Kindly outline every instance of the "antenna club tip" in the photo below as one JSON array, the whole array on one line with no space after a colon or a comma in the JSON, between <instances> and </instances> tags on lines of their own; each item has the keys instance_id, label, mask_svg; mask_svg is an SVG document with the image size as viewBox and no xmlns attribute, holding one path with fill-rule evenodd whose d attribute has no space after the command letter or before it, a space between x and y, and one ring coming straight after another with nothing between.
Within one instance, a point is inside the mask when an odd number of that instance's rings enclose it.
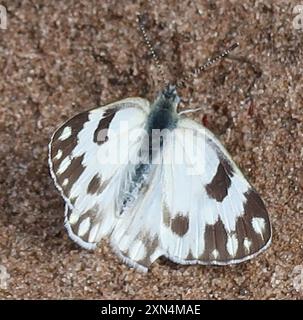
<instances>
[{"instance_id":1,"label":"antenna club tip","mask_svg":"<svg viewBox=\"0 0 303 320\"><path fill-rule=\"evenodd\" d=\"M142 13L138 12L136 14L138 25L139 23L139 27L141 27L143 22L143 17Z\"/></svg>"},{"instance_id":2,"label":"antenna club tip","mask_svg":"<svg viewBox=\"0 0 303 320\"><path fill-rule=\"evenodd\" d=\"M239 42L235 42L230 48L230 49L234 49L240 46Z\"/></svg>"}]
</instances>

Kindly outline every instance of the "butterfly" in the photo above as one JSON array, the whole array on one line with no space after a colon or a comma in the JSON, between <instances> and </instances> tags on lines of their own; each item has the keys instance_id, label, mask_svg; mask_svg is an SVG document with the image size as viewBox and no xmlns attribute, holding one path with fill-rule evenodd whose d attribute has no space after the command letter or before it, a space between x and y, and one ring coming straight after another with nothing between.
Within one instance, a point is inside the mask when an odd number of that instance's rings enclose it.
<instances>
[{"instance_id":1,"label":"butterfly","mask_svg":"<svg viewBox=\"0 0 303 320\"><path fill-rule=\"evenodd\" d=\"M164 256L176 263L184 264L225 265L242 262L254 257L269 246L271 239L271 226L265 205L256 191L245 178L221 143L206 127L177 111L180 100L176 86L167 84L152 103L145 99L137 97L122 100L78 114L62 125L54 134L49 145L49 163L51 175L65 202L65 223L69 236L81 246L87 249L94 249L103 238L108 238L114 251L126 264L145 272L158 257Z\"/></svg>"}]
</instances>

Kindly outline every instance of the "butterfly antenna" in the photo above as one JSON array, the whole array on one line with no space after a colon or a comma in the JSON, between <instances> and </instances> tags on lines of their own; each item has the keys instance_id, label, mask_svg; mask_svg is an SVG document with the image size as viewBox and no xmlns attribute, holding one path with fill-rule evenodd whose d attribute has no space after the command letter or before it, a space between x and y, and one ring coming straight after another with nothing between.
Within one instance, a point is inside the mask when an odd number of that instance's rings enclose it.
<instances>
[{"instance_id":1,"label":"butterfly antenna","mask_svg":"<svg viewBox=\"0 0 303 320\"><path fill-rule=\"evenodd\" d=\"M157 68L164 84L168 86L168 82L165 76L164 69L163 71L163 66L160 62L159 58L156 53L146 32L143 22L143 18L139 13L138 16L138 23L140 31L141 32L146 46L151 54Z\"/></svg>"},{"instance_id":2,"label":"butterfly antenna","mask_svg":"<svg viewBox=\"0 0 303 320\"><path fill-rule=\"evenodd\" d=\"M216 56L211 59L208 59L208 61L202 65L194 69L189 75L184 77L184 78L177 82L176 86L179 87L184 87L186 82L196 77L201 73L207 69L209 67L218 61L224 58L225 57L232 51L239 46L239 43L234 43L233 45L228 48L223 52Z\"/></svg>"}]
</instances>

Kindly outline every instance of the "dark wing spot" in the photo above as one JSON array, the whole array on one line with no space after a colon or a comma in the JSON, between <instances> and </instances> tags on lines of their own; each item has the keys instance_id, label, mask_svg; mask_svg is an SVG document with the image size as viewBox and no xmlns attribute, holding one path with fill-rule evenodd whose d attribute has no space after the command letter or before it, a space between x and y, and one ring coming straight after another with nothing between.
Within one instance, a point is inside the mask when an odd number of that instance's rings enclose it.
<instances>
[{"instance_id":1,"label":"dark wing spot","mask_svg":"<svg viewBox=\"0 0 303 320\"><path fill-rule=\"evenodd\" d=\"M258 194L253 188L245 193L245 196L247 200L244 206L244 218L251 227L252 223L252 219L255 218L263 218L265 222L265 228L263 232L263 236L262 247L270 239L271 235L271 230L269 218L268 213L263 202L261 198Z\"/></svg>"},{"instance_id":2,"label":"dark wing spot","mask_svg":"<svg viewBox=\"0 0 303 320\"><path fill-rule=\"evenodd\" d=\"M101 182L101 178L99 174L96 174L92 179L89 184L87 190L88 193L93 194L97 193L101 186L102 180Z\"/></svg>"},{"instance_id":3,"label":"dark wing spot","mask_svg":"<svg viewBox=\"0 0 303 320\"><path fill-rule=\"evenodd\" d=\"M227 174L231 177L233 176L234 172L233 168L231 164L223 155L222 153L220 156L219 154L220 162L224 168Z\"/></svg>"},{"instance_id":4,"label":"dark wing spot","mask_svg":"<svg viewBox=\"0 0 303 320\"><path fill-rule=\"evenodd\" d=\"M146 254L144 258L136 262L139 264L146 267L149 267L153 261L151 261L151 257L156 250L159 246L159 240L157 236L152 237L149 235L143 235L145 236L141 237L143 243L144 243L146 251Z\"/></svg>"},{"instance_id":5,"label":"dark wing spot","mask_svg":"<svg viewBox=\"0 0 303 320\"><path fill-rule=\"evenodd\" d=\"M58 182L62 187L66 195L69 196L69 193L73 185L83 172L85 168L82 163L82 162L84 158L84 153L83 155L72 159L71 163L67 168L61 175L57 176ZM66 186L62 186L64 179L68 179L68 183Z\"/></svg>"},{"instance_id":6,"label":"dark wing spot","mask_svg":"<svg viewBox=\"0 0 303 320\"><path fill-rule=\"evenodd\" d=\"M221 162L218 166L217 171L211 182L205 187L208 195L212 198L216 199L217 201L222 202L225 197L227 196L228 192L228 190L231 184L231 180L226 171L226 170L222 164Z\"/></svg>"},{"instance_id":7,"label":"dark wing spot","mask_svg":"<svg viewBox=\"0 0 303 320\"><path fill-rule=\"evenodd\" d=\"M243 217L244 216L239 216L237 219L236 226L236 230L235 232L237 236L238 242L238 249L236 254L234 258L236 259L240 259L250 254L255 251L251 244L250 250L253 250L249 252L248 252L244 245L244 241L246 237L249 241L253 240L251 232L251 226L249 226ZM253 241L254 244L257 241Z\"/></svg>"},{"instance_id":8,"label":"dark wing spot","mask_svg":"<svg viewBox=\"0 0 303 320\"><path fill-rule=\"evenodd\" d=\"M171 220L171 230L176 234L181 237L185 235L187 232L189 228L189 221L188 217L178 214L178 215Z\"/></svg>"},{"instance_id":9,"label":"dark wing spot","mask_svg":"<svg viewBox=\"0 0 303 320\"><path fill-rule=\"evenodd\" d=\"M99 145L100 145L107 141L108 140L107 131L111 122L113 119L118 109L116 108L112 109L110 109L106 111L105 112L102 119L100 121L97 128L94 133L94 136L93 141Z\"/></svg>"},{"instance_id":10,"label":"dark wing spot","mask_svg":"<svg viewBox=\"0 0 303 320\"><path fill-rule=\"evenodd\" d=\"M205 246L203 254L198 259L205 262L210 262L214 260L214 258L212 254L215 249L218 251L218 261L229 261L229 255L227 251L227 233L223 223L220 218L215 224L211 225L206 225L204 232L204 240Z\"/></svg>"},{"instance_id":11,"label":"dark wing spot","mask_svg":"<svg viewBox=\"0 0 303 320\"><path fill-rule=\"evenodd\" d=\"M261 198L258 194L254 189L251 189L244 194L247 199L247 200L244 206L245 213L253 217L268 218L268 213L265 207L264 203Z\"/></svg>"},{"instance_id":12,"label":"dark wing spot","mask_svg":"<svg viewBox=\"0 0 303 320\"><path fill-rule=\"evenodd\" d=\"M188 254L185 259L186 260L196 260L196 259L193 255L191 250L190 248Z\"/></svg>"},{"instance_id":13,"label":"dark wing spot","mask_svg":"<svg viewBox=\"0 0 303 320\"><path fill-rule=\"evenodd\" d=\"M98 210L98 206L96 206L91 209L88 210L80 216L78 221L73 225L70 225L73 232L73 233L77 235L79 231L80 224L87 218L89 217L91 222L90 229L89 227L88 231L80 238L86 242L88 242L89 233L95 221ZM69 215L70 217L70 214Z\"/></svg>"}]
</instances>

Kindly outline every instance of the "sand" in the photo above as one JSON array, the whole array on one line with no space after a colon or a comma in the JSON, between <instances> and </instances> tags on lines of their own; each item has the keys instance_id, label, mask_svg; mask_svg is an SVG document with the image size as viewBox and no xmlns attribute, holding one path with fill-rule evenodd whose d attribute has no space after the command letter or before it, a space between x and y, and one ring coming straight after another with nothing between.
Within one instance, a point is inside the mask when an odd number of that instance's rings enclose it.
<instances>
[{"instance_id":1,"label":"sand","mask_svg":"<svg viewBox=\"0 0 303 320\"><path fill-rule=\"evenodd\" d=\"M302 161L303 151L302 64L303 30L294 29L293 5L286 1L199 1L59 1L26 1L1 1L8 9L8 28L0 31L0 63L2 74L0 81L0 263L1 267L0 298L151 299L303 299L303 271L302 194L303 184ZM82 249L70 240L63 225L64 204L50 177L47 160L48 142L55 128L71 116L84 110L129 96L142 96L151 99L161 88L161 79L137 29L135 16L138 11L145 12L146 29L155 44L155 48L171 81L181 78L189 70L238 40L240 47L233 54L238 60L225 59L214 66L179 92L183 99L182 108L204 107L202 111L191 116L202 122L218 136L264 199L273 225L273 239L271 247L256 259L239 265L224 267L180 266L162 259L155 262L147 274L140 273L121 263L104 240L94 253ZM255 77L255 84L248 90Z\"/></svg>"}]
</instances>

